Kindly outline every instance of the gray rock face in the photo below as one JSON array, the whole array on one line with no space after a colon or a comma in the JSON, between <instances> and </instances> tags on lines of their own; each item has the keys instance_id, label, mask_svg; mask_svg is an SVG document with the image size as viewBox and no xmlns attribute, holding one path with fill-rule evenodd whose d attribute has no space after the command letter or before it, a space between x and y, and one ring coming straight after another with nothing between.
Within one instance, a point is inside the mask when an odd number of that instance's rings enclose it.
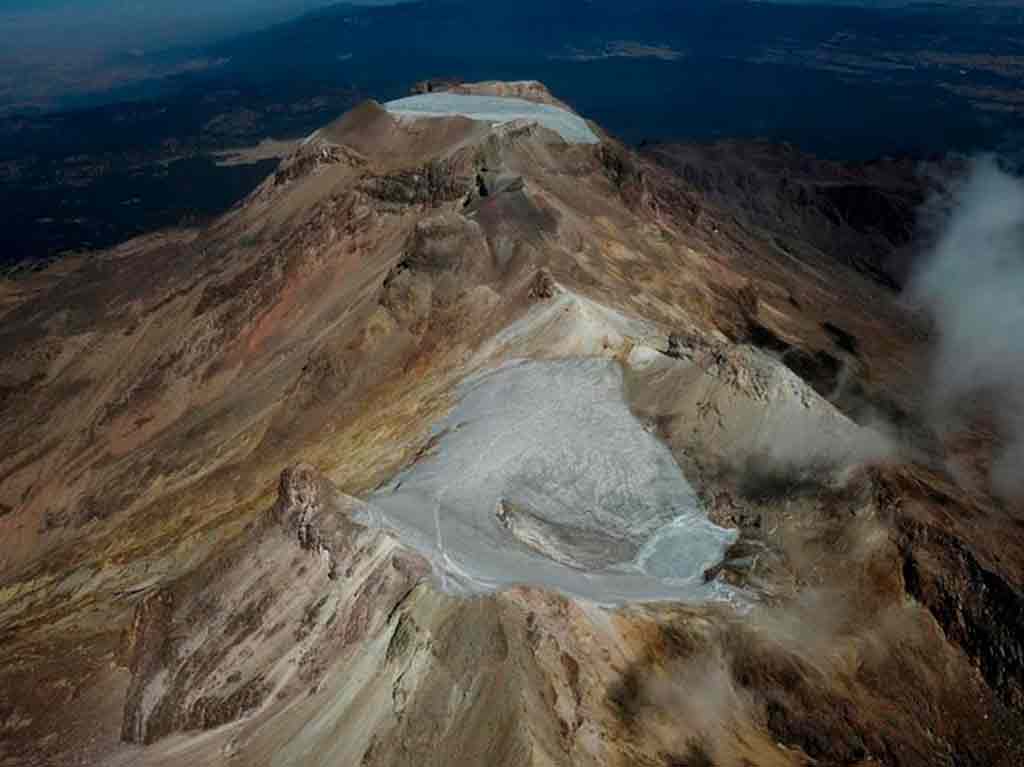
<instances>
[{"instance_id":1,"label":"gray rock face","mask_svg":"<svg viewBox=\"0 0 1024 767\"><path fill-rule=\"evenodd\" d=\"M279 496L273 512L279 523L296 537L301 547L322 557L328 565L328 578L337 578L338 558L346 553L360 528L350 518L360 504L356 499L344 497L313 467L302 464L283 471L279 487Z\"/></svg>"}]
</instances>

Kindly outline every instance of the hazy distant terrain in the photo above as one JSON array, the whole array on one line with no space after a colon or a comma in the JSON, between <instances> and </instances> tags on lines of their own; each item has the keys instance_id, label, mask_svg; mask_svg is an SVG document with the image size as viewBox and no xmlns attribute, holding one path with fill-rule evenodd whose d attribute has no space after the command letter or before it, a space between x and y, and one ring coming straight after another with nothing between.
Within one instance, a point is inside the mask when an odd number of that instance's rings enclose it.
<instances>
[{"instance_id":1,"label":"hazy distant terrain","mask_svg":"<svg viewBox=\"0 0 1024 767\"><path fill-rule=\"evenodd\" d=\"M188 72L215 68L224 62L203 53L199 47L220 39L249 33L331 4L334 0L223 0L213 3L194 0L139 2L132 0L11 0L0 7L0 111L63 108L101 97L104 92L138 82ZM350 0L346 5L373 5L395 0Z\"/></svg>"},{"instance_id":2,"label":"hazy distant terrain","mask_svg":"<svg viewBox=\"0 0 1024 767\"><path fill-rule=\"evenodd\" d=\"M351 106L358 97L348 89L316 81L282 87L209 82L186 88L164 99L112 105L42 117L12 117L0 121L0 199L5 219L17 224L0 229L0 264L43 260L70 249L99 249L152 229L198 221L225 210L252 190L277 164L276 158L255 156L250 163L225 162L223 152L257 143L270 135L304 135Z\"/></svg>"},{"instance_id":3,"label":"hazy distant terrain","mask_svg":"<svg viewBox=\"0 0 1024 767\"><path fill-rule=\"evenodd\" d=\"M612 0L504 3L430 0L382 6L333 5L287 22L210 43L129 52L91 67L61 68L59 56L52 60L58 77L48 85L66 90L57 102L76 108L56 115L41 109L51 96L23 101L29 64L0 62L0 149L0 201L19 226L7 229L0 240L0 262L50 257L65 250L106 246L139 232L220 211L249 191L274 164L218 166L209 153L303 136L360 99L390 100L407 96L413 83L430 78L542 80L573 106L628 142L756 137L787 143L835 159L865 159L885 155L928 156L952 151L1019 150L1024 101L1024 10L992 4L966 9L953 5L882 7L729 2L716 0L682 3ZM245 20L250 29L262 17L254 11ZM187 4L175 12L187 16L197 5ZM305 0L279 9L307 7Z\"/></svg>"}]
</instances>

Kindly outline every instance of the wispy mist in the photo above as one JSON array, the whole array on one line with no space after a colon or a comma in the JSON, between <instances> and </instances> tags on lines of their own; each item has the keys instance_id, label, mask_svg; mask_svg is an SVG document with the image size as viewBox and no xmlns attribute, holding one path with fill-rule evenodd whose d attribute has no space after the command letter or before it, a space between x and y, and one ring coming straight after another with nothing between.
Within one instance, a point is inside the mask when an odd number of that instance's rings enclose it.
<instances>
[{"instance_id":1,"label":"wispy mist","mask_svg":"<svg viewBox=\"0 0 1024 767\"><path fill-rule=\"evenodd\" d=\"M952 189L934 247L912 281L911 295L931 312L940 337L931 380L931 405L936 415L949 416L966 401L974 397L990 407L1007 447L996 458L992 472L993 489L1000 495L1024 495L1024 374L1024 181L1005 170L994 157L988 156L973 160L964 179Z\"/></svg>"},{"instance_id":2,"label":"wispy mist","mask_svg":"<svg viewBox=\"0 0 1024 767\"><path fill-rule=\"evenodd\" d=\"M22 4L0 9L0 41L8 55L17 55L24 51L42 50L52 52L81 51L123 52L141 46L166 46L201 42L220 35L235 33L282 20L315 7L328 4L331 0L225 0L215 3L202 3L195 0L161 3L140 3L133 0L67 0L62 2Z\"/></svg>"}]
</instances>

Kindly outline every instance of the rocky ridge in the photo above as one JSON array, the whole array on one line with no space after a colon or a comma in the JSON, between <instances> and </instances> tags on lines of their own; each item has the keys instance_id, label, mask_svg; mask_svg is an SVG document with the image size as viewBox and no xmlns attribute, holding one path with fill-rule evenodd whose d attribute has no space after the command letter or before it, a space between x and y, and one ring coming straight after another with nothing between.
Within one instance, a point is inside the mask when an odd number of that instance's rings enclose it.
<instances>
[{"instance_id":1,"label":"rocky ridge","mask_svg":"<svg viewBox=\"0 0 1024 767\"><path fill-rule=\"evenodd\" d=\"M850 210L807 184L799 225L770 230L750 198L721 193L660 155L634 152L602 134L598 146L570 145L537 125L497 129L455 116L402 123L368 102L317 133L245 202L207 229L156 234L4 287L1 436L10 450L0 461L0 659L0 764L439 764L1014 765L1020 762L1022 664L1014 626L1021 612L1024 544L1015 508L955 482L943 461L945 445L924 422L915 375L929 336L878 281L843 254L853 241L880 257L901 238L865 229ZM602 357L620 364L630 411L667 445L715 521L737 528L739 540L707 575L744 592L744 608L702 604L631 604L610 608L527 585L468 597L446 592L423 557L383 528L364 498L439 445L432 427L451 411L461 380L512 359L561 359ZM553 100L538 84L481 84L471 92ZM882 413L894 427L879 438L875 417Z\"/></svg>"}]
</instances>

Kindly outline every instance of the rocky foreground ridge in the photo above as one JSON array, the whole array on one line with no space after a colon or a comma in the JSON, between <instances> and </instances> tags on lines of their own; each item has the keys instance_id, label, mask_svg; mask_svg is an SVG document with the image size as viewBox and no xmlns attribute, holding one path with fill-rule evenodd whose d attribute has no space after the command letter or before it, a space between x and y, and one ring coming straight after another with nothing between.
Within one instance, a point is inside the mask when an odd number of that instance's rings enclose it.
<instances>
[{"instance_id":1,"label":"rocky foreground ridge","mask_svg":"<svg viewBox=\"0 0 1024 767\"><path fill-rule=\"evenodd\" d=\"M575 145L529 122L495 126L454 116L401 121L370 101L314 134L253 195L208 228L158 233L1 287L0 442L0 723L0 764L228 764L1017 765L1024 731L1024 543L1019 505L991 497L981 479L997 438L983 425L941 436L927 422L922 384L930 328L897 300L904 259L911 256L913 210L927 192L900 163L841 168L768 146L628 149L592 125L600 143ZM402 471L444 450L446 433L433 429L456 404L462 381L511 361L581 359L613 361L630 411L668 447L713 522L737 531L735 541L703 578L736 596L734 600L600 602L526 584L494 591L449 589L429 554L388 527L372 498ZM511 502L493 510L510 543L544 551L554 538L533 511ZM526 98L561 107L539 83L457 85L460 93Z\"/></svg>"}]
</instances>

